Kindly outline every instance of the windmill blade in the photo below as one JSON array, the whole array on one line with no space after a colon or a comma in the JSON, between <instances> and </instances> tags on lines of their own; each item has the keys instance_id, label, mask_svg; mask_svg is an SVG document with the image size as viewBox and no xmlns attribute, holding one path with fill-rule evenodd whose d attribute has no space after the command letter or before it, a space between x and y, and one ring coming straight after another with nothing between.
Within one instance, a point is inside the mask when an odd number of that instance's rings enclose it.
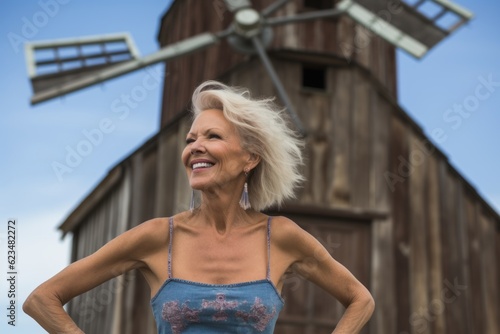
<instances>
[{"instance_id":1,"label":"windmill blade","mask_svg":"<svg viewBox=\"0 0 500 334\"><path fill-rule=\"evenodd\" d=\"M232 12L236 12L241 9L251 7L251 4L249 0L224 0L224 4L225 3L227 8Z\"/></svg>"},{"instance_id":2,"label":"windmill blade","mask_svg":"<svg viewBox=\"0 0 500 334\"><path fill-rule=\"evenodd\" d=\"M266 17L272 14L278 10L286 4L292 0L280 0L273 3L266 8L261 12L262 17Z\"/></svg>"},{"instance_id":3,"label":"windmill blade","mask_svg":"<svg viewBox=\"0 0 500 334\"><path fill-rule=\"evenodd\" d=\"M129 61L123 62L118 64L69 82L63 83L57 86L46 89L36 93L31 99L31 103L35 104L76 91L128 73L160 62L165 61L189 54L206 48L218 42L225 34L225 32L220 34L204 33L184 40L180 42L167 46L154 53L144 57Z\"/></svg>"},{"instance_id":4,"label":"windmill blade","mask_svg":"<svg viewBox=\"0 0 500 334\"><path fill-rule=\"evenodd\" d=\"M273 26L286 24L306 21L324 18L329 18L338 16L344 13L344 10L338 9L331 9L329 10L324 10L305 13L291 16L270 18L266 19L265 25L269 26Z\"/></svg>"},{"instance_id":5,"label":"windmill blade","mask_svg":"<svg viewBox=\"0 0 500 334\"><path fill-rule=\"evenodd\" d=\"M300 134L304 137L306 136L306 132L299 118L296 113L292 103L287 94L277 74L274 69L270 60L267 55L265 50L258 36L252 37L252 42L259 56L272 80L275 87L282 101L285 105L287 111L292 121L295 125Z\"/></svg>"},{"instance_id":6,"label":"windmill blade","mask_svg":"<svg viewBox=\"0 0 500 334\"><path fill-rule=\"evenodd\" d=\"M418 58L422 57L459 27L472 19L473 13L466 9L453 3L449 0L415 1L411 4L407 1L402 2L396 15L381 15L390 5L391 0L343 0L336 3L336 8L343 9L348 16L356 22L395 46ZM431 15L428 11L430 2L437 11Z\"/></svg>"}]
</instances>

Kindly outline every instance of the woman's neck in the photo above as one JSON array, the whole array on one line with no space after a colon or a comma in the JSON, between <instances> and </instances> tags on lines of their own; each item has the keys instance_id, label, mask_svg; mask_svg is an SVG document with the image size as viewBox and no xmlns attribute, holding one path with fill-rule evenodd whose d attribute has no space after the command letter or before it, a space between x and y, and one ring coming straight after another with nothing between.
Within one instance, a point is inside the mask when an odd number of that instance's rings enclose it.
<instances>
[{"instance_id":1,"label":"woman's neck","mask_svg":"<svg viewBox=\"0 0 500 334\"><path fill-rule=\"evenodd\" d=\"M233 228L247 225L251 221L250 216L256 214L252 209L244 210L239 204L241 193L237 196L224 191L222 194L209 193L211 194L203 193L202 196L202 202L199 208L194 213L199 220L199 223L211 228L216 231L220 235L225 235L230 232Z\"/></svg>"}]
</instances>

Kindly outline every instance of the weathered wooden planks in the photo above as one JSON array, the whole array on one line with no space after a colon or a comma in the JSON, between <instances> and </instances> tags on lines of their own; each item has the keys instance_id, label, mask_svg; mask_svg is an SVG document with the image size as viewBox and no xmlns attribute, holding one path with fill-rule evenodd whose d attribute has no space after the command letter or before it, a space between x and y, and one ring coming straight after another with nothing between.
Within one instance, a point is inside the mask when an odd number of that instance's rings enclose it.
<instances>
[{"instance_id":1,"label":"weathered wooden planks","mask_svg":"<svg viewBox=\"0 0 500 334\"><path fill-rule=\"evenodd\" d=\"M353 81L352 74L347 68L339 68L334 73L334 93L332 99L331 115L333 126L333 141L332 145L333 171L333 179L331 182L328 197L333 205L338 206L349 206L351 202L351 195L350 158L351 147L350 136L351 123L352 98L351 94Z\"/></svg>"},{"instance_id":2,"label":"weathered wooden planks","mask_svg":"<svg viewBox=\"0 0 500 334\"><path fill-rule=\"evenodd\" d=\"M396 318L397 314L395 288L395 282L393 222L392 216L384 219L373 220L372 237L372 258L371 285L370 290L377 304L375 311L370 322L370 333L396 333ZM391 210L391 193L384 176L389 169L389 151L391 107L373 88L370 92L371 126L372 135L370 139L371 164L369 170L370 174L369 191L369 205L372 209L376 209L388 212Z\"/></svg>"},{"instance_id":3,"label":"weathered wooden planks","mask_svg":"<svg viewBox=\"0 0 500 334\"><path fill-rule=\"evenodd\" d=\"M428 208L426 197L426 186L428 155L422 149L422 144L418 138L411 134L409 141L409 154L405 159L409 164L409 171L410 175L408 179L410 196L409 228L410 247L409 262L410 271L409 275L410 293L410 305L411 309L410 324L414 325L418 333L431 333L430 325L421 314L425 312L429 309L430 302L428 293L429 289L428 284L428 245L426 215Z\"/></svg>"},{"instance_id":4,"label":"weathered wooden planks","mask_svg":"<svg viewBox=\"0 0 500 334\"><path fill-rule=\"evenodd\" d=\"M481 246L481 266L480 271L482 286L482 291L484 310L483 320L485 323L485 329L484 333L491 334L500 332L498 321L500 310L498 296L498 282L500 281L498 273L499 269L495 267L496 239L495 233L498 233L495 228L493 221L490 216L480 211L478 228L480 234Z\"/></svg>"},{"instance_id":5,"label":"weathered wooden planks","mask_svg":"<svg viewBox=\"0 0 500 334\"><path fill-rule=\"evenodd\" d=\"M410 317L409 252L410 254L409 223L409 186L407 178L409 175L409 168L403 162L409 155L409 136L404 124L396 118L393 118L391 126L390 167L390 172L402 178L402 181L397 183L391 188L392 194L392 213L394 225L394 229L395 279L397 306L397 332L410 332L410 326L409 321Z\"/></svg>"},{"instance_id":6,"label":"weathered wooden planks","mask_svg":"<svg viewBox=\"0 0 500 334\"><path fill-rule=\"evenodd\" d=\"M173 206L175 195L174 189L172 185L174 185L176 165L172 163L173 157L180 156L180 152L177 151L176 138L173 134L177 131L176 127L167 131L163 131L159 134L158 153L158 164L156 180L157 185L155 191L155 216L158 217L164 216L165 217L173 214Z\"/></svg>"},{"instance_id":7,"label":"weathered wooden planks","mask_svg":"<svg viewBox=\"0 0 500 334\"><path fill-rule=\"evenodd\" d=\"M432 306L433 320L429 325L431 328L431 333L446 333L445 321L442 308L438 308L440 305L443 280L442 267L442 250L441 235L442 233L440 223L440 210L439 183L438 164L435 154L429 157L428 169L427 190L426 195L428 206L428 210L426 214L427 219L426 223L427 229L428 244L429 248L427 252L429 269L429 307Z\"/></svg>"},{"instance_id":8,"label":"weathered wooden planks","mask_svg":"<svg viewBox=\"0 0 500 334\"><path fill-rule=\"evenodd\" d=\"M365 76L359 71L354 71L354 81L351 93L353 106L349 113L352 114L351 132L349 140L352 144L352 149L350 153L350 164L351 175L352 201L351 205L354 207L369 207L370 198L370 193L369 189L370 183L370 169L365 166L372 166L372 158L373 160L371 145L373 141L373 114L371 102L371 85Z\"/></svg>"}]
</instances>

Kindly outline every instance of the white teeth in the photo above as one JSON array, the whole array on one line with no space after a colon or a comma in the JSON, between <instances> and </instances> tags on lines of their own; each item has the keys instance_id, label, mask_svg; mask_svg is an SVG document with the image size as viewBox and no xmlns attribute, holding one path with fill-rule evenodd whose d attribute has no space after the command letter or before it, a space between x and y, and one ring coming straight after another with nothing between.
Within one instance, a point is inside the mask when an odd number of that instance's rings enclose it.
<instances>
[{"instance_id":1,"label":"white teeth","mask_svg":"<svg viewBox=\"0 0 500 334\"><path fill-rule=\"evenodd\" d=\"M194 169L208 167L212 167L213 165L214 164L203 162L199 163L197 163L193 164L192 168Z\"/></svg>"}]
</instances>

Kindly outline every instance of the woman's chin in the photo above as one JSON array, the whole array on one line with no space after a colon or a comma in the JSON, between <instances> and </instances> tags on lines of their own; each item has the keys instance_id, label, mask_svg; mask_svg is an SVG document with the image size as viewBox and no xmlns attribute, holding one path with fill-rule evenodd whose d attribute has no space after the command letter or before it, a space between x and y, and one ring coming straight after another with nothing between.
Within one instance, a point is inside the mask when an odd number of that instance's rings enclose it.
<instances>
[{"instance_id":1,"label":"woman's chin","mask_svg":"<svg viewBox=\"0 0 500 334\"><path fill-rule=\"evenodd\" d=\"M209 190L214 187L216 182L212 178L204 177L191 177L189 180L190 185L192 189L197 190L204 191Z\"/></svg>"},{"instance_id":2,"label":"woman's chin","mask_svg":"<svg viewBox=\"0 0 500 334\"><path fill-rule=\"evenodd\" d=\"M208 187L209 186L205 183L197 182L192 182L194 183L190 183L190 185L193 190L197 190L202 191L207 189Z\"/></svg>"}]
</instances>

